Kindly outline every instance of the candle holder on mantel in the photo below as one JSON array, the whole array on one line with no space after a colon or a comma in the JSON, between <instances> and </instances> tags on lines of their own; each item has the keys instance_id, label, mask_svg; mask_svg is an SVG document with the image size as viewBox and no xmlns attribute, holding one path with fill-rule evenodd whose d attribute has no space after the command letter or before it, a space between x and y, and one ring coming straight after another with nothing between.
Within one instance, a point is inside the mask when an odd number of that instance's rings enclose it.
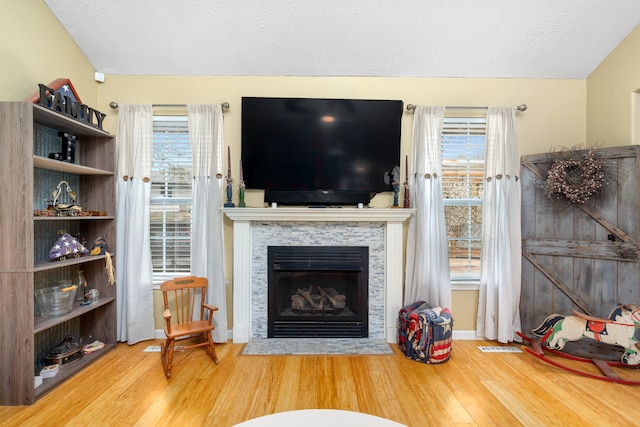
<instances>
[{"instance_id":1,"label":"candle holder on mantel","mask_svg":"<svg viewBox=\"0 0 640 427\"><path fill-rule=\"evenodd\" d=\"M405 156L405 181L403 185L404 187L404 200L403 207L406 208L410 208L410 194L409 177L408 156Z\"/></svg>"},{"instance_id":2,"label":"candle holder on mantel","mask_svg":"<svg viewBox=\"0 0 640 427\"><path fill-rule=\"evenodd\" d=\"M404 186L404 199L403 208L407 209L410 208L410 192L409 185L408 181L405 181Z\"/></svg>"},{"instance_id":3,"label":"candle holder on mantel","mask_svg":"<svg viewBox=\"0 0 640 427\"><path fill-rule=\"evenodd\" d=\"M245 190L246 186L243 180L239 180L239 202L238 207L246 207L245 200Z\"/></svg>"},{"instance_id":4,"label":"candle holder on mantel","mask_svg":"<svg viewBox=\"0 0 640 427\"><path fill-rule=\"evenodd\" d=\"M227 176L226 179L226 193L227 201L228 202L224 203L224 207L235 207L235 205L232 201L232 199L233 179L230 177L232 176Z\"/></svg>"},{"instance_id":5,"label":"candle holder on mantel","mask_svg":"<svg viewBox=\"0 0 640 427\"><path fill-rule=\"evenodd\" d=\"M233 182L231 170L231 159L230 146L228 146L227 155L227 163L228 169L227 167L226 184L226 193L227 201L228 202L224 203L224 207L236 207L232 201L233 191Z\"/></svg>"}]
</instances>

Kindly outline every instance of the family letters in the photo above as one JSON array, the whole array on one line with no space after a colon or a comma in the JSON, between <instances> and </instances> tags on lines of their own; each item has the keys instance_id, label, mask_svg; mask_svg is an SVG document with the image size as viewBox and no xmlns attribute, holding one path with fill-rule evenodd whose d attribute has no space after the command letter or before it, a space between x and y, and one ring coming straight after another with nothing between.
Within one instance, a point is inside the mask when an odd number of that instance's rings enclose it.
<instances>
[{"instance_id":1,"label":"family letters","mask_svg":"<svg viewBox=\"0 0 640 427\"><path fill-rule=\"evenodd\" d=\"M43 107L48 108L81 122L97 128L103 131L103 121L106 115L82 103L73 101L70 97L64 96L59 92L52 89L42 84L39 84L40 96L39 104Z\"/></svg>"}]
</instances>

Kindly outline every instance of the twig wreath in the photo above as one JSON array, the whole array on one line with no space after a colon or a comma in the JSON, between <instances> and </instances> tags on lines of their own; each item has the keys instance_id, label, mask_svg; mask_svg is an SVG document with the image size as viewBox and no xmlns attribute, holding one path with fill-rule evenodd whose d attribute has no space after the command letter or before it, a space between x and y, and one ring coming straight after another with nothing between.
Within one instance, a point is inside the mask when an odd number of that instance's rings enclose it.
<instances>
[{"instance_id":1,"label":"twig wreath","mask_svg":"<svg viewBox=\"0 0 640 427\"><path fill-rule=\"evenodd\" d=\"M546 185L548 197L554 199L564 198L572 203L581 205L585 203L603 187L605 176L602 163L595 155L596 148L591 148L585 153L580 153L575 149L570 150L571 154L562 159L555 160L547 173L547 178Z\"/></svg>"}]
</instances>

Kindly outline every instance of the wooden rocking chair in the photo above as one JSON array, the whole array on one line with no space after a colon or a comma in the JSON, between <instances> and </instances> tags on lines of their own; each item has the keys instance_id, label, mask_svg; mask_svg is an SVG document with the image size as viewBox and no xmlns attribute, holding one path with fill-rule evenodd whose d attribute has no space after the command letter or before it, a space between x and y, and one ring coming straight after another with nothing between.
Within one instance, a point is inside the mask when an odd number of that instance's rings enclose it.
<instances>
[{"instance_id":1,"label":"wooden rocking chair","mask_svg":"<svg viewBox=\"0 0 640 427\"><path fill-rule=\"evenodd\" d=\"M166 342L161 345L161 360L166 378L171 378L171 371L176 342L189 339L198 339L197 343L185 346L179 350L181 351L203 346L215 364L219 364L212 337L212 331L216 328L212 323L214 313L219 308L205 303L206 290L208 282L206 278L190 276L165 281L161 286L164 303L164 318L166 322L165 333L167 337Z\"/></svg>"}]
</instances>

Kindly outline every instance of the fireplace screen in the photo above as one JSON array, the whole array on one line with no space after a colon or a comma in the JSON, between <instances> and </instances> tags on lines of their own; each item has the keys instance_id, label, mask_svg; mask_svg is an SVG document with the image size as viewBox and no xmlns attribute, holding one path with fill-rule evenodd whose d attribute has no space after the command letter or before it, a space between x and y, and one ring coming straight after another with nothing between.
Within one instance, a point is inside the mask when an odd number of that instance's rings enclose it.
<instances>
[{"instance_id":1,"label":"fireplace screen","mask_svg":"<svg viewBox=\"0 0 640 427\"><path fill-rule=\"evenodd\" d=\"M268 248L269 274L268 337L368 337L368 247L324 247L274 246Z\"/></svg>"}]
</instances>

